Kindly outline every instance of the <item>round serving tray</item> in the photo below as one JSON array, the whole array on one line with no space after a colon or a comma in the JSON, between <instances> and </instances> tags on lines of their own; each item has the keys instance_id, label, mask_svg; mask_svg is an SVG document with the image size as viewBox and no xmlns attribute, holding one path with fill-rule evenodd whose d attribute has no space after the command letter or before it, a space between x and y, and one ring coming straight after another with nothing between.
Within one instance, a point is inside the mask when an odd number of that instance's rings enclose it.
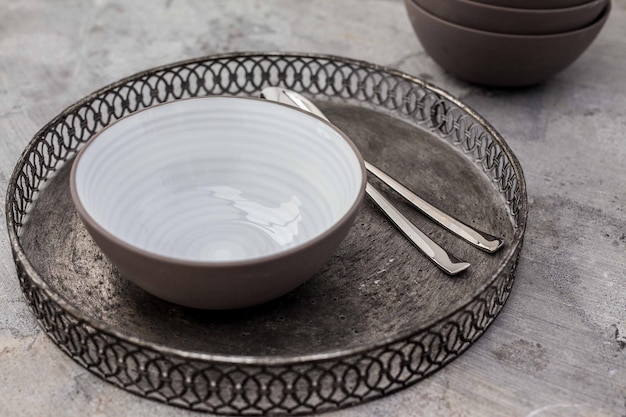
<instances>
[{"instance_id":1,"label":"round serving tray","mask_svg":"<svg viewBox=\"0 0 626 417\"><path fill-rule=\"evenodd\" d=\"M138 395L190 409L221 414L307 414L354 405L398 391L434 373L468 348L494 319L509 295L524 235L527 213L527 200L522 168L506 143L487 121L449 94L412 76L368 63L332 56L272 53L234 53L186 61L142 72L99 90L63 111L37 133L16 165L7 193L7 221L17 272L24 293L43 329L68 356L101 378ZM437 242L473 265L468 271L454 278L444 274L423 257L368 200L346 240L325 267L307 283L278 300L250 309L218 312L187 309L158 300L123 279L90 239L77 216L69 196L68 175L73 156L90 137L114 121L137 110L165 102L195 96L227 94L257 96L262 87L281 85L307 95L356 143L365 158L398 179L440 208L480 229L505 238L505 246L493 256L482 252L439 228L392 194L387 194L401 211Z\"/></svg>"}]
</instances>

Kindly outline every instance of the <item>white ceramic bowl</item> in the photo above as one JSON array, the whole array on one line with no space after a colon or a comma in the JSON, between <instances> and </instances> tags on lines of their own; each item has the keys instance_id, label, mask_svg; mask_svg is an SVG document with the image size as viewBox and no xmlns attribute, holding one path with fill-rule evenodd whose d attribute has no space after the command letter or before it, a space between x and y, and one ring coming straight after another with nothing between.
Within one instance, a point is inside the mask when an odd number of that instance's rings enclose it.
<instances>
[{"instance_id":1,"label":"white ceramic bowl","mask_svg":"<svg viewBox=\"0 0 626 417\"><path fill-rule=\"evenodd\" d=\"M109 126L91 140L78 155L71 173L72 198L87 229L103 251L125 276L160 298L191 307L218 309L246 307L266 301L288 292L313 275L336 249L353 223L364 194L366 176L361 156L350 140L334 126L310 114L281 104L257 99L233 97L208 97L176 101L140 111Z\"/></svg>"}]
</instances>

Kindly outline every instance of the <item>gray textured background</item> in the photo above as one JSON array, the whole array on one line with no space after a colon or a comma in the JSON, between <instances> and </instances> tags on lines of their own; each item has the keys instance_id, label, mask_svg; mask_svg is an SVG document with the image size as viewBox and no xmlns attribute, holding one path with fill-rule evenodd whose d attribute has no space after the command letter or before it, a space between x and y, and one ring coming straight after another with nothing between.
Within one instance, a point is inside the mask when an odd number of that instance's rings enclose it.
<instances>
[{"instance_id":1,"label":"gray textured background","mask_svg":"<svg viewBox=\"0 0 626 417\"><path fill-rule=\"evenodd\" d=\"M144 69L171 62L225 51L298 51L336 54L393 67L431 81L471 105L501 132L522 163L528 185L530 212L526 241L512 294L496 322L474 346L436 375L408 389L378 401L326 415L344 417L362 415L385 416L626 416L626 163L626 0L613 0L612 16L594 44L573 66L541 86L514 91L482 88L452 79L423 52L412 31L401 0L291 0L184 1L180 0L90 1L0 0L0 188L3 198L14 163L34 133L61 110L97 88ZM38 327L22 296L14 270L4 221L0 222L0 416L76 415L111 416L197 415L131 395L96 378L62 354Z\"/></svg>"}]
</instances>

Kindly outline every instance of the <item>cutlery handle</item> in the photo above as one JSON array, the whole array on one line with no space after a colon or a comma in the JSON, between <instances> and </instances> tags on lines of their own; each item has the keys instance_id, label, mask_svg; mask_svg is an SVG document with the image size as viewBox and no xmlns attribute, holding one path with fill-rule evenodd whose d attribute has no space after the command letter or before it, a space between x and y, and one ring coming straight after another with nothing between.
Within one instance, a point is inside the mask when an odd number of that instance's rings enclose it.
<instances>
[{"instance_id":1,"label":"cutlery handle","mask_svg":"<svg viewBox=\"0 0 626 417\"><path fill-rule=\"evenodd\" d=\"M366 186L366 192L379 207L383 212L396 226L419 250L436 264L440 268L449 275L455 275L463 271L468 268L470 264L458 259L450 254L433 241L413 224L401 213L377 190L369 183Z\"/></svg>"},{"instance_id":2,"label":"cutlery handle","mask_svg":"<svg viewBox=\"0 0 626 417\"><path fill-rule=\"evenodd\" d=\"M366 169L403 197L424 214L440 225L456 235L482 250L487 252L492 253L499 249L503 245L503 240L483 232L477 230L465 224L440 210L421 198L387 174L370 163L365 162Z\"/></svg>"},{"instance_id":3,"label":"cutlery handle","mask_svg":"<svg viewBox=\"0 0 626 417\"><path fill-rule=\"evenodd\" d=\"M451 232L482 250L490 253L494 252L502 246L503 240L483 232L478 231L448 215L430 204L412 192L397 181L382 171L366 161L365 165L368 171L377 177L407 200L425 215L437 223ZM276 87L265 87L261 93L261 97L271 100L294 106L312 113L326 120L329 120L318 107L305 97L300 94L284 88ZM392 207L386 200L387 206Z\"/></svg>"}]
</instances>

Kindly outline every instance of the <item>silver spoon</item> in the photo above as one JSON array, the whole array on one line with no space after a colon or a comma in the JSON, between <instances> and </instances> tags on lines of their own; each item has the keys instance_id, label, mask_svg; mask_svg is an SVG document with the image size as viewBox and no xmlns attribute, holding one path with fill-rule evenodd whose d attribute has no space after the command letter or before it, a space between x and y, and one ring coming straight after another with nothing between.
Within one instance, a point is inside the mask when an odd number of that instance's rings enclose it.
<instances>
[{"instance_id":1,"label":"silver spoon","mask_svg":"<svg viewBox=\"0 0 626 417\"><path fill-rule=\"evenodd\" d=\"M457 274L467 269L470 264L455 257L442 248L416 227L401 213L377 190L369 183L366 186L366 192L384 213L413 244L424 254L440 268L445 272L451 275ZM299 94L288 90L276 87L267 87L262 90L261 96L266 99L279 102L300 108L308 111L326 120L328 120L322 112L312 103L307 99ZM369 165L368 170L373 166L366 163L366 167Z\"/></svg>"}]
</instances>

